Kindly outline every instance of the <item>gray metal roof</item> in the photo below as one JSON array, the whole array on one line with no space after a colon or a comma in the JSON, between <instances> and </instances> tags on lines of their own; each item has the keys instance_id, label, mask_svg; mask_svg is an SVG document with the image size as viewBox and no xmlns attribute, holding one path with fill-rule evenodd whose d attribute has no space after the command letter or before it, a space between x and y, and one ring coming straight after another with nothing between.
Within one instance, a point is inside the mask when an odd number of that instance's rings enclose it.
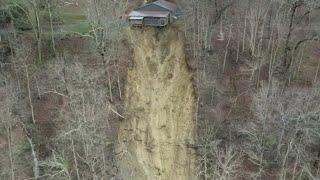
<instances>
[{"instance_id":1,"label":"gray metal roof","mask_svg":"<svg viewBox=\"0 0 320 180\"><path fill-rule=\"evenodd\" d=\"M176 13L177 11L177 5L173 3L163 0L159 0L146 4L143 6L130 12L128 16L131 17L167 17L170 13L171 12ZM143 10L144 6L145 7L151 5L155 5L159 7L161 8L158 10ZM161 10L162 8L166 10Z\"/></svg>"},{"instance_id":2,"label":"gray metal roof","mask_svg":"<svg viewBox=\"0 0 320 180\"><path fill-rule=\"evenodd\" d=\"M152 3L164 8L170 10L170 11L175 12L177 9L177 5L173 3L163 0L157 0L159 1L152 2Z\"/></svg>"},{"instance_id":3,"label":"gray metal roof","mask_svg":"<svg viewBox=\"0 0 320 180\"><path fill-rule=\"evenodd\" d=\"M129 16L132 17L167 17L170 12L169 11L165 12L167 11L133 11L131 12L130 12Z\"/></svg>"}]
</instances>

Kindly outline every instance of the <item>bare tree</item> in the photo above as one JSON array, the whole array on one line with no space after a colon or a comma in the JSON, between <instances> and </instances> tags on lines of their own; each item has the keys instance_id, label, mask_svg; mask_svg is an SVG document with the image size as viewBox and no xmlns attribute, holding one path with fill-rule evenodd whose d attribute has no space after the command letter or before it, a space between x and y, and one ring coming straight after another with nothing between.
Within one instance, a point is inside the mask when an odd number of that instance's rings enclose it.
<instances>
[{"instance_id":1,"label":"bare tree","mask_svg":"<svg viewBox=\"0 0 320 180\"><path fill-rule=\"evenodd\" d=\"M276 87L271 90L271 92L265 87L256 97L254 106L258 121L250 128L240 131L244 134L246 134L252 143L247 148L251 149L251 156L252 160L257 159L261 167L266 166L260 163L262 163L271 161L279 165L281 169L278 176L279 179L285 179L289 178L294 179L298 177L308 177L312 179L316 178L319 174L315 173L318 167L313 166L314 162L319 158L314 159L316 152L308 151L305 147L317 147L317 139L319 135L314 133L319 128L319 124L316 119L320 112L317 101L319 100L319 87L317 86L310 90L293 89L282 94L280 89ZM262 158L254 158L259 156ZM258 144L258 148L255 148ZM267 169L262 170L266 171Z\"/></svg>"},{"instance_id":2,"label":"bare tree","mask_svg":"<svg viewBox=\"0 0 320 180\"><path fill-rule=\"evenodd\" d=\"M127 6L127 1L122 0L109 2L100 0L90 0L86 5L88 19L91 24L92 31L92 36L94 40L94 45L97 52L101 55L102 61L106 69L106 73L108 81L109 91L109 95L112 102L113 98L112 76L111 69L117 69L114 71L117 81L117 85L119 92L121 98L121 89L119 69L119 57L120 49L115 45L120 43L124 36L123 37L124 32L122 27L124 23L122 19Z\"/></svg>"}]
</instances>

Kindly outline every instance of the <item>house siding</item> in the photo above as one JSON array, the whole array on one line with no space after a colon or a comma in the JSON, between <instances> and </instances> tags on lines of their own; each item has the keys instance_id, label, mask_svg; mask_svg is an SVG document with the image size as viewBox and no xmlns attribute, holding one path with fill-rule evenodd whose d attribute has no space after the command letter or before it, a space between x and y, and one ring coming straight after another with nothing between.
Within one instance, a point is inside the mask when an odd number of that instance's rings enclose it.
<instances>
[{"instance_id":1,"label":"house siding","mask_svg":"<svg viewBox=\"0 0 320 180\"><path fill-rule=\"evenodd\" d=\"M168 24L168 18L159 18L151 17L147 17L145 18L144 19L144 25L151 26L164 26Z\"/></svg>"},{"instance_id":2,"label":"house siding","mask_svg":"<svg viewBox=\"0 0 320 180\"><path fill-rule=\"evenodd\" d=\"M143 24L143 20L130 20L130 24L136 26L142 26Z\"/></svg>"}]
</instances>

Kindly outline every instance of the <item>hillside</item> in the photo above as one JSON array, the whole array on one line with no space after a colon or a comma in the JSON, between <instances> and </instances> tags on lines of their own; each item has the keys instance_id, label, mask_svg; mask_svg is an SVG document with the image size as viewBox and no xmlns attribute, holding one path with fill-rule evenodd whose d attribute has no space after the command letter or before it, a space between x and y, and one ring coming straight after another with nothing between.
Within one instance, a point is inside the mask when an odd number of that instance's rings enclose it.
<instances>
[{"instance_id":1,"label":"hillside","mask_svg":"<svg viewBox=\"0 0 320 180\"><path fill-rule=\"evenodd\" d=\"M92 180L195 180L316 180L320 178L320 1L303 0L280 0L274 1L252 0L172 0L182 12L177 20L165 27L131 27L127 20L130 10L152 1L134 0L64 0L43 1L39 0L1 0L0 5L0 179L23 180Z\"/></svg>"},{"instance_id":2,"label":"hillside","mask_svg":"<svg viewBox=\"0 0 320 180\"><path fill-rule=\"evenodd\" d=\"M181 32L175 27L169 27L171 28L159 30L151 28L141 29L132 29L129 36L134 50L133 67L128 72L125 103L126 115L125 119L120 122L119 136L120 166L124 179L155 179L164 180L173 177L180 180L187 179L193 179L195 170L195 153L193 147L195 143L195 95L191 78L192 75L187 67L184 51L184 39Z\"/></svg>"}]
</instances>

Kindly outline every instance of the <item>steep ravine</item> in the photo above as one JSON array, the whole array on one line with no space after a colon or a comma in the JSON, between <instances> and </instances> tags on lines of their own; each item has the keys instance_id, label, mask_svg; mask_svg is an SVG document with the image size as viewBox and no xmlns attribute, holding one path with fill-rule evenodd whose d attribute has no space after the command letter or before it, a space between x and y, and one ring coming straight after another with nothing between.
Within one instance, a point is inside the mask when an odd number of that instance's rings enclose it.
<instances>
[{"instance_id":1,"label":"steep ravine","mask_svg":"<svg viewBox=\"0 0 320 180\"><path fill-rule=\"evenodd\" d=\"M191 148L194 143L195 131L194 112L195 114L195 98L194 91L191 79L191 74L188 70L184 52L183 33L173 27L162 29L147 28L139 29L130 29L129 34L134 50L134 59L133 66L128 72L128 82L126 92L126 117L121 123L118 138L119 139L118 160L121 173L123 179L145 180L185 180L194 179L195 169L195 151Z\"/></svg>"}]
</instances>

